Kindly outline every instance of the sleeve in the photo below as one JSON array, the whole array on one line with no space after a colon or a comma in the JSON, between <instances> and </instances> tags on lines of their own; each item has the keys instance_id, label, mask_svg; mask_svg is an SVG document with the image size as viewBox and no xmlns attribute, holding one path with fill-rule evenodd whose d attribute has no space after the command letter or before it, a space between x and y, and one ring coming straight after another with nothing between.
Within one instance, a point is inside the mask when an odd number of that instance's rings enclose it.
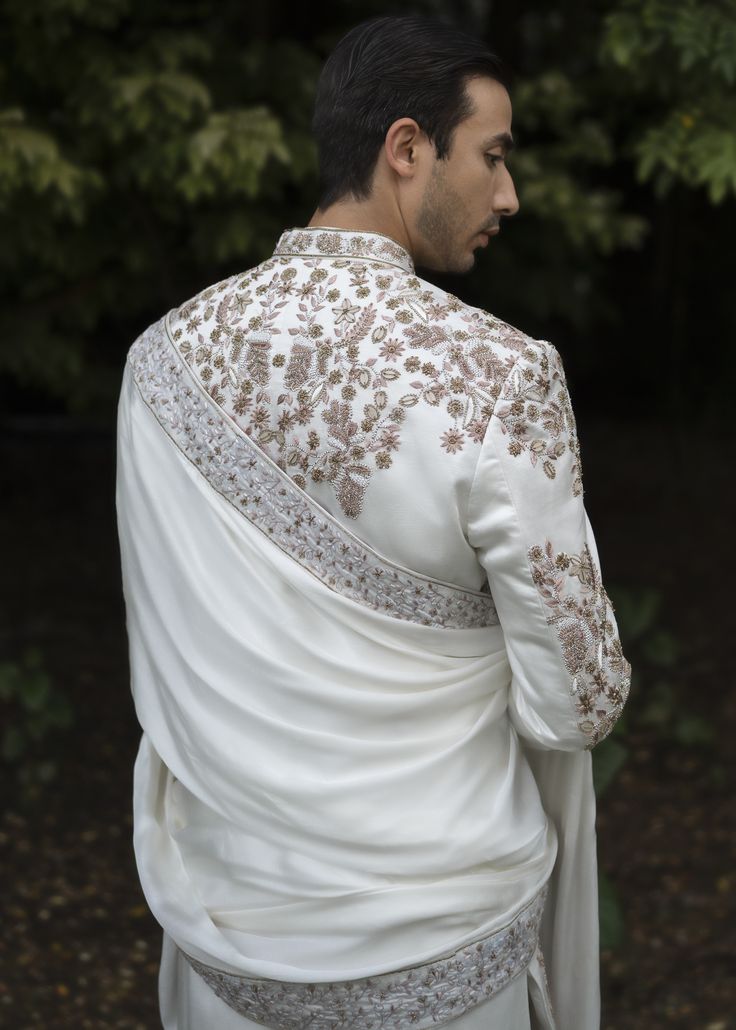
<instances>
[{"instance_id":1,"label":"sleeve","mask_svg":"<svg viewBox=\"0 0 736 1030\"><path fill-rule=\"evenodd\" d=\"M595 538L585 510L576 427L561 359L555 348L546 341L531 341L515 362L501 390L485 434L469 497L468 538L485 570L503 631L512 675L509 702L510 717L519 734L534 747L567 751L590 749L608 735L620 715L629 692L630 667L623 655L612 606L603 586Z\"/></svg>"}]
</instances>

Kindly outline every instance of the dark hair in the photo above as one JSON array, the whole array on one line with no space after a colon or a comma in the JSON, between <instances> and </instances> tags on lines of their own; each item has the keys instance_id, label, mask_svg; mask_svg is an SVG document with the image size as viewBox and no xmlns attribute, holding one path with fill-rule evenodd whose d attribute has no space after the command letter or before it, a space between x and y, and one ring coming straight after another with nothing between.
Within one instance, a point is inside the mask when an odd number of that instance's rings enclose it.
<instances>
[{"instance_id":1,"label":"dark hair","mask_svg":"<svg viewBox=\"0 0 736 1030\"><path fill-rule=\"evenodd\" d=\"M361 23L343 36L325 63L318 82L312 126L318 149L320 210L349 194L357 200L369 198L375 164L389 126L400 117L412 117L432 142L439 160L449 156L453 132L458 124L473 113L472 103L465 90L466 79L478 75L488 76L508 88L508 78L500 59L480 40L441 20L418 15L377 17Z\"/></svg>"}]
</instances>

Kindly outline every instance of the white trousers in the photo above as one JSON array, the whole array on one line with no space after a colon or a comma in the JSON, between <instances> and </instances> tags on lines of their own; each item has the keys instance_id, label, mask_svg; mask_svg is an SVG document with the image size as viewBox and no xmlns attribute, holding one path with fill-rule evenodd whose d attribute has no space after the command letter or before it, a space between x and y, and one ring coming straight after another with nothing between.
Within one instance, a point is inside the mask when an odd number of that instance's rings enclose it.
<instances>
[{"instance_id":1,"label":"white trousers","mask_svg":"<svg viewBox=\"0 0 736 1030\"><path fill-rule=\"evenodd\" d=\"M164 931L159 979L159 999L163 1030L262 1030L261 1026L238 1014L219 998L189 964L169 936ZM543 970L536 955L525 972L515 978L493 997L444 1025L453 1030L556 1030Z\"/></svg>"}]
</instances>

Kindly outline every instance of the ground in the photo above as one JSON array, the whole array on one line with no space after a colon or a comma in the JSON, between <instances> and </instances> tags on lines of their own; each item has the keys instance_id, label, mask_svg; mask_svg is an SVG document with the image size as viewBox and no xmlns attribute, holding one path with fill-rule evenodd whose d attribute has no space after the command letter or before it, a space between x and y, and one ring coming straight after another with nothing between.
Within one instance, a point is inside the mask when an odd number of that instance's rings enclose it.
<instances>
[{"instance_id":1,"label":"ground","mask_svg":"<svg viewBox=\"0 0 736 1030\"><path fill-rule=\"evenodd\" d=\"M61 424L38 431L11 427L0 446L5 486L1 520L7 612L0 634L3 659L15 659L29 643L39 646L54 686L70 696L76 716L72 729L48 737L43 750L58 763L57 776L34 797L24 801L12 767L6 767L0 787L4 811L0 832L4 912L0 934L0 1025L12 1028L158 1028L156 989L160 935L139 888L131 846L132 767L139 735L128 687L125 631L114 520L112 438L76 434ZM599 803L599 862L618 892L626 928L622 945L602 954L603 1030L729 1030L736 1027L736 824L733 801L736 712L730 645L733 632L728 570L736 514L727 440L702 428L685 436L653 422L622 426L579 416L587 507L595 528L606 581L632 588L655 587L664 594L660 623L680 641L680 658L667 674L687 710L706 719L715 733L710 744L683 745L657 728L637 723L654 683L640 676L631 695L630 757Z\"/></svg>"}]
</instances>

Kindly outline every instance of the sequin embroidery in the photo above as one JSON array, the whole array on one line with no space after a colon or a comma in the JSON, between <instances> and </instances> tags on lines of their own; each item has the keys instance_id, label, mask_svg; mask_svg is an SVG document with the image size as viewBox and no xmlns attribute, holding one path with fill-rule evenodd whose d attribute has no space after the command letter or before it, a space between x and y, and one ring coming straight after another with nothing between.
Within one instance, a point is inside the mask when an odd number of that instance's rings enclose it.
<instances>
[{"instance_id":1,"label":"sequin embroidery","mask_svg":"<svg viewBox=\"0 0 736 1030\"><path fill-rule=\"evenodd\" d=\"M544 546L534 545L527 551L533 579L544 605L551 611L546 621L556 632L565 666L571 677L570 690L579 719L577 726L587 739L586 749L591 749L609 734L619 717L629 693L631 668L623 654L613 615L613 609L588 545L578 554L556 553L550 541L546 540Z\"/></svg>"},{"instance_id":2,"label":"sequin embroidery","mask_svg":"<svg viewBox=\"0 0 736 1030\"><path fill-rule=\"evenodd\" d=\"M518 356L533 340L491 315L415 277L410 254L385 235L311 228L283 232L272 257L249 271L208 288L171 314L172 339L204 389L301 489L311 482L329 486L346 517L358 519L374 474L391 469L415 407L436 409L426 423L441 452L451 458L479 446L504 383Z\"/></svg>"},{"instance_id":3,"label":"sequin embroidery","mask_svg":"<svg viewBox=\"0 0 736 1030\"><path fill-rule=\"evenodd\" d=\"M549 350L540 354L536 348L528 347L504 383L501 397L493 415L500 421L502 432L509 437L508 452L515 457L527 453L532 466L540 468L549 479L556 479L558 460L569 451L571 458L570 473L572 494L580 497L583 492L580 461L580 451L575 421L560 355L554 347L548 345Z\"/></svg>"},{"instance_id":4,"label":"sequin embroidery","mask_svg":"<svg viewBox=\"0 0 736 1030\"><path fill-rule=\"evenodd\" d=\"M546 885L528 906L506 927L477 942L471 943L450 954L417 966L357 980L332 982L298 983L243 977L212 968L185 954L185 958L219 997L240 1015L275 1030L403 1030L410 1025L418 1030L444 1024L490 998L526 969L537 949L540 925L548 889Z\"/></svg>"}]
</instances>

